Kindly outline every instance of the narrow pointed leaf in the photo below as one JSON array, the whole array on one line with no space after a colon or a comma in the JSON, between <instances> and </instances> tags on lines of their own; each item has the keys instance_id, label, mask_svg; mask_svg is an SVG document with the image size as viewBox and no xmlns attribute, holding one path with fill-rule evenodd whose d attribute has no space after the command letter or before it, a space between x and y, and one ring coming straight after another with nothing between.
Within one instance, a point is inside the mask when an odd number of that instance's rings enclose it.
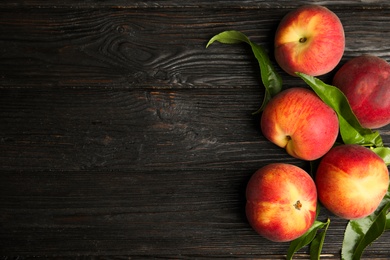
<instances>
[{"instance_id":1,"label":"narrow pointed leaf","mask_svg":"<svg viewBox=\"0 0 390 260\"><path fill-rule=\"evenodd\" d=\"M322 228L327 224L319 221L315 221L311 228L304 234L300 237L296 239L291 242L287 253L287 259L292 259L293 255L299 250L312 242L315 237L317 233L317 230Z\"/></svg>"},{"instance_id":2,"label":"narrow pointed leaf","mask_svg":"<svg viewBox=\"0 0 390 260\"><path fill-rule=\"evenodd\" d=\"M225 31L218 34L212 37L207 44L206 47L207 48L213 43L216 41L226 44L234 44L239 43L244 41L245 43L247 37L245 36L241 33L237 31L232 31L234 30L230 31Z\"/></svg>"},{"instance_id":3,"label":"narrow pointed leaf","mask_svg":"<svg viewBox=\"0 0 390 260\"><path fill-rule=\"evenodd\" d=\"M256 59L257 59L260 69L261 79L263 84L265 88L265 94L263 102L260 108L257 112L262 111L270 99L282 90L282 79L273 66L265 50L260 46L250 41L248 37L242 33L238 31L230 30L232 31L225 31L218 34L211 38L209 42L207 43L206 48L216 41L227 44L234 44L243 42L249 44Z\"/></svg>"},{"instance_id":4,"label":"narrow pointed leaf","mask_svg":"<svg viewBox=\"0 0 390 260\"><path fill-rule=\"evenodd\" d=\"M358 144L366 146L371 146L380 147L384 145L381 137L378 132L375 132L370 129L362 127L352 110L347 99L343 93L336 87L325 83L319 79L302 73L297 73L316 93L323 101L335 110L338 116L340 125L340 133L344 143L347 144Z\"/></svg>"},{"instance_id":5,"label":"narrow pointed leaf","mask_svg":"<svg viewBox=\"0 0 390 260\"><path fill-rule=\"evenodd\" d=\"M328 219L324 226L324 230L318 233L311 243L310 248L310 259L312 260L316 260L320 259L320 257L322 250L326 234L327 231L330 224L330 219Z\"/></svg>"}]
</instances>

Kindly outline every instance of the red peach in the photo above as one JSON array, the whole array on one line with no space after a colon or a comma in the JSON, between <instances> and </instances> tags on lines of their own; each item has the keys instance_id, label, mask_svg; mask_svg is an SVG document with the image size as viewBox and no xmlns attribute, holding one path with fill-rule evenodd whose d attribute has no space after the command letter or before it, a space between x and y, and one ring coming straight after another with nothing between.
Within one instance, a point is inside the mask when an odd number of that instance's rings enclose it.
<instances>
[{"instance_id":1,"label":"red peach","mask_svg":"<svg viewBox=\"0 0 390 260\"><path fill-rule=\"evenodd\" d=\"M340 145L333 148L322 158L317 170L315 181L317 186L319 201L330 211L341 218L350 219L357 219L365 217L369 215L376 210L387 191L389 184L389 175L387 167L383 159L368 148L358 145Z\"/></svg>"},{"instance_id":2,"label":"red peach","mask_svg":"<svg viewBox=\"0 0 390 260\"><path fill-rule=\"evenodd\" d=\"M313 76L317 76L325 74L329 72L335 68L341 59L344 52L345 44L345 39L344 30L341 22L337 15L326 7L315 5L305 5L287 14L281 21L277 29L275 36L275 59L282 69L291 75L296 76L294 72L301 72Z\"/></svg>"},{"instance_id":3,"label":"red peach","mask_svg":"<svg viewBox=\"0 0 390 260\"><path fill-rule=\"evenodd\" d=\"M263 112L261 118L261 129L264 136L269 140L275 144L286 149L287 153L294 157L305 160L314 160L320 158L330 150L338 136L339 126L337 115L334 110L327 105L311 90L304 88L292 88L282 91L269 101Z\"/></svg>"},{"instance_id":4,"label":"red peach","mask_svg":"<svg viewBox=\"0 0 390 260\"><path fill-rule=\"evenodd\" d=\"M246 213L248 221L254 230L262 236L272 241L279 242L284 242L293 240L304 234L312 225L316 219L317 193L315 183L309 174L299 167L290 164L280 163L274 163L265 166L256 171L249 181L246 190Z\"/></svg>"},{"instance_id":5,"label":"red peach","mask_svg":"<svg viewBox=\"0 0 390 260\"><path fill-rule=\"evenodd\" d=\"M334 76L333 84L341 90L346 96L350 104L353 111L363 127L370 128L380 128L390 123L390 64L383 59L372 55L361 55L350 60L341 67Z\"/></svg>"}]
</instances>

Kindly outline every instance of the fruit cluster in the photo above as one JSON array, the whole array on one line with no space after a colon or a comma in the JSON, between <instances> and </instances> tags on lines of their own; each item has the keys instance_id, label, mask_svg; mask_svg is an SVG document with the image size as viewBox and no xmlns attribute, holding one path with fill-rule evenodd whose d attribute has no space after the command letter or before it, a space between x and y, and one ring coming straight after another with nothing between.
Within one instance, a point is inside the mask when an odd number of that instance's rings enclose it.
<instances>
[{"instance_id":1,"label":"fruit cluster","mask_svg":"<svg viewBox=\"0 0 390 260\"><path fill-rule=\"evenodd\" d=\"M335 144L339 133L339 120L335 111L325 103L310 89L295 87L280 92L267 103L261 115L261 129L264 136L273 143L283 148L293 157L309 161L320 160L314 179L302 169L286 163L274 163L261 168L251 177L246 190L246 212L249 223L259 234L272 241L292 241L308 231L316 219L317 199L330 211L341 218L351 220L366 217L375 211L384 197L389 187L389 173L385 161L370 149L358 144ZM314 5L307 5L290 12L281 20L275 35L275 58L280 67L290 75L296 76L297 71L313 76L323 75L333 70L339 63L344 53L345 41L343 26L337 15L325 7ZM370 55L363 55L350 60L341 67L334 76L333 85L339 88L345 95L353 112L362 126L368 128L380 128L390 123L390 65L383 59Z\"/></svg>"},{"instance_id":2,"label":"fruit cluster","mask_svg":"<svg viewBox=\"0 0 390 260\"><path fill-rule=\"evenodd\" d=\"M343 26L337 15L325 7L317 5L305 5L290 12L281 20L275 34L275 58L280 67L289 75L301 77L312 89L300 87L293 87L282 91L282 80L276 71L264 50L239 31L226 31L212 37L206 47L215 41L228 44L244 42L249 44L260 66L262 82L266 90L261 112L261 129L264 136L273 143L285 149L288 154L296 158L312 162L313 177L302 169L291 164L281 163L272 163L261 168L253 174L247 185L246 192L246 214L250 225L262 236L272 241L281 242L292 241L286 257L290 258L300 248L316 240L314 250L310 246L310 255L318 259L322 246L324 235L330 223L329 218L326 223L317 220L319 202L337 216L349 220L346 231L352 230L352 224L359 229L353 235L349 234L350 241L343 240L342 259L358 259L366 246L380 236L385 229L390 229L390 216L387 212L390 206L389 172L386 164L390 164L390 147L385 147L378 133L370 129L382 127L390 123L390 66L384 59L371 55L361 55L346 62L335 74L331 86L314 77L328 73L336 68L344 54L345 38ZM317 230L322 228L326 230L316 235Z\"/></svg>"}]
</instances>

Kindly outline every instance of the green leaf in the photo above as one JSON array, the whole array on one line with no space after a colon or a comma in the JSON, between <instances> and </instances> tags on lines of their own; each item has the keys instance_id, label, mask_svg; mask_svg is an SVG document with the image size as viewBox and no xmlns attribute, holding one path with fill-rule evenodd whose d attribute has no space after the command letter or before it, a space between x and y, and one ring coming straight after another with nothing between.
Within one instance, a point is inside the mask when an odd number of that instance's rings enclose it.
<instances>
[{"instance_id":1,"label":"green leaf","mask_svg":"<svg viewBox=\"0 0 390 260\"><path fill-rule=\"evenodd\" d=\"M316 93L324 102L334 109L338 116L340 127L340 134L344 143L347 144L359 144L365 146L383 147L383 142L381 137L377 131L372 131L371 129L363 128L353 112L345 95L336 87L325 83L318 78L301 73L297 73Z\"/></svg>"},{"instance_id":2,"label":"green leaf","mask_svg":"<svg viewBox=\"0 0 390 260\"><path fill-rule=\"evenodd\" d=\"M388 212L390 208L390 185L384 198L379 206L375 212L365 218L354 220L349 221L345 230L343 243L342 248L342 260L356 260L360 259L366 247L369 245L382 235L384 231L390 226Z\"/></svg>"},{"instance_id":3,"label":"green leaf","mask_svg":"<svg viewBox=\"0 0 390 260\"><path fill-rule=\"evenodd\" d=\"M390 228L390 211L386 216L386 226L385 230L389 230Z\"/></svg>"},{"instance_id":4,"label":"green leaf","mask_svg":"<svg viewBox=\"0 0 390 260\"><path fill-rule=\"evenodd\" d=\"M287 254L287 259L292 259L293 255L299 250L305 246L311 243L315 237L317 233L317 230L322 228L328 223L324 223L316 220L309 230L304 234L300 237L292 241L291 241Z\"/></svg>"},{"instance_id":5,"label":"green leaf","mask_svg":"<svg viewBox=\"0 0 390 260\"><path fill-rule=\"evenodd\" d=\"M372 148L373 151L383 159L386 164L386 165L390 165L390 147L375 147L377 148Z\"/></svg>"},{"instance_id":6,"label":"green leaf","mask_svg":"<svg viewBox=\"0 0 390 260\"><path fill-rule=\"evenodd\" d=\"M328 219L324 226L324 230L318 233L311 243L310 248L310 256L311 260L320 259L320 257L322 250L326 234L327 231L330 224L330 219Z\"/></svg>"},{"instance_id":7,"label":"green leaf","mask_svg":"<svg viewBox=\"0 0 390 260\"><path fill-rule=\"evenodd\" d=\"M217 41L221 43L228 44L234 44L243 42L249 44L255 57L257 60L260 68L261 78L263 84L265 88L265 94L263 102L260 108L256 113L262 111L270 99L282 90L282 79L273 66L265 50L260 46L250 41L248 37L242 33L238 31L230 30L232 31L225 31L218 34L211 38L207 44L206 48L210 46L213 42Z\"/></svg>"}]
</instances>

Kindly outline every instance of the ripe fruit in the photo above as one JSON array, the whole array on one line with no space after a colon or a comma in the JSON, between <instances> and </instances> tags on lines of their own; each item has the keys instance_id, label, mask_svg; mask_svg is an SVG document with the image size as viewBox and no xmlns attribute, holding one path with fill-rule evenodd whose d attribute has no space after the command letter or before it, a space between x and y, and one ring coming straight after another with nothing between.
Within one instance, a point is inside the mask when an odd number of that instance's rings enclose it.
<instances>
[{"instance_id":1,"label":"ripe fruit","mask_svg":"<svg viewBox=\"0 0 390 260\"><path fill-rule=\"evenodd\" d=\"M361 55L350 60L342 66L334 76L333 84L341 90L346 96L350 104L352 109L362 126L369 128L377 128L382 127L390 123L390 65L384 60L378 57L370 55Z\"/></svg>"},{"instance_id":2,"label":"ripe fruit","mask_svg":"<svg viewBox=\"0 0 390 260\"><path fill-rule=\"evenodd\" d=\"M301 72L313 76L317 76L325 74L334 69L341 59L344 52L345 42L344 30L342 24L337 15L325 7L316 5L305 5L287 14L281 21L277 29L275 36L275 58L281 68L291 75L296 76L294 72Z\"/></svg>"},{"instance_id":3,"label":"ripe fruit","mask_svg":"<svg viewBox=\"0 0 390 260\"><path fill-rule=\"evenodd\" d=\"M387 167L383 160L376 154L368 148L358 145L341 145L333 148L323 157L318 167L315 180L317 187L319 199L326 208L338 216L347 219L358 219L369 215L376 210L387 191L389 183L389 175Z\"/></svg>"},{"instance_id":4,"label":"ripe fruit","mask_svg":"<svg viewBox=\"0 0 390 260\"><path fill-rule=\"evenodd\" d=\"M313 91L303 88L291 88L281 92L269 101L262 114L261 121L261 129L264 136L276 145L286 149L287 153L294 157L305 160L314 160L320 158L331 149L338 135L339 125L338 119L336 113L317 96Z\"/></svg>"},{"instance_id":5,"label":"ripe fruit","mask_svg":"<svg viewBox=\"0 0 390 260\"><path fill-rule=\"evenodd\" d=\"M316 217L317 195L316 187L314 182L310 175L302 169L293 165L281 163L274 163L263 167L256 171L249 181L246 190L246 213L248 221L254 230L264 237L272 241L279 242L284 242L293 240L301 236L311 227L314 222Z\"/></svg>"}]
</instances>

